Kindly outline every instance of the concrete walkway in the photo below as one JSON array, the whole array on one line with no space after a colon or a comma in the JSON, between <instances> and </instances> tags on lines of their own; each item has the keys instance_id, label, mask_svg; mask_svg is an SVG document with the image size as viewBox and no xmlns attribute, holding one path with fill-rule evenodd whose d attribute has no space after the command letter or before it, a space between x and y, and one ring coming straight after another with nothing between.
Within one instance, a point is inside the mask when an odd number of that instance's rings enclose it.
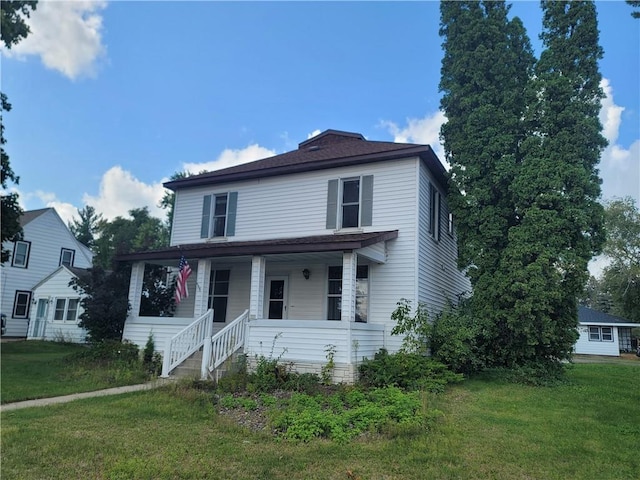
<instances>
[{"instance_id":1,"label":"concrete walkway","mask_svg":"<svg viewBox=\"0 0 640 480\"><path fill-rule=\"evenodd\" d=\"M168 383L174 381L170 379L159 379L143 384L124 386L89 392L79 393L56 397L37 399L5 404L0 406L0 412L8 411L25 408L51 405L69 402L80 399L121 394L126 393L157 388Z\"/></svg>"}]
</instances>

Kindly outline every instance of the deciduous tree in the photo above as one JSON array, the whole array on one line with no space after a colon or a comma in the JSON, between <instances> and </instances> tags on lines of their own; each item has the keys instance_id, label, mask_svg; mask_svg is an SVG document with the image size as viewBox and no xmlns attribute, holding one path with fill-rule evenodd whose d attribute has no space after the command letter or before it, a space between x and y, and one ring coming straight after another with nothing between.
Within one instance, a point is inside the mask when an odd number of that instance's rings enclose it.
<instances>
[{"instance_id":1,"label":"deciduous tree","mask_svg":"<svg viewBox=\"0 0 640 480\"><path fill-rule=\"evenodd\" d=\"M104 221L101 214L97 214L94 207L87 205L83 208L78 210L79 220L74 219L68 223L69 228L76 238L79 241L92 250L94 246L95 237L101 226Z\"/></svg>"}]
</instances>

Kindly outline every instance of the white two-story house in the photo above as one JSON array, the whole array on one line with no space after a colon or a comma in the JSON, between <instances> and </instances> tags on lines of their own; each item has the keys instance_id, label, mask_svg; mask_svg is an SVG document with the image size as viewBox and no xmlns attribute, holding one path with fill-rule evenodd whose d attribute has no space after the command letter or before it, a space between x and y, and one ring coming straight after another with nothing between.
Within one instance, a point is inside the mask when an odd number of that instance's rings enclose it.
<instances>
[{"instance_id":1,"label":"white two-story house","mask_svg":"<svg viewBox=\"0 0 640 480\"><path fill-rule=\"evenodd\" d=\"M124 255L119 260L133 262L129 299L132 307L124 328L124 338L143 346L151 332L159 350L165 351L165 375L204 343L203 376L213 371L227 353L241 346L250 359L259 354L293 364L300 371L318 371L326 363L327 349L334 350L334 381L353 381L358 363L383 347L396 352L402 339L390 334L394 324L391 315L401 298L424 303L434 312L470 291L469 281L458 269L454 223L445 201L446 182L445 169L429 146L365 140L361 134L329 130L301 143L296 150L257 161L165 183L176 194L170 247L162 250ZM178 305L174 318L154 318L138 316L145 263L177 267L182 255L187 259L193 272L188 281L189 296Z\"/></svg>"},{"instance_id":2,"label":"white two-story house","mask_svg":"<svg viewBox=\"0 0 640 480\"><path fill-rule=\"evenodd\" d=\"M10 258L0 269L1 301L1 313L6 316L6 330L3 334L8 337L26 337L28 332L30 316L42 318L50 311L53 319L54 311L64 300L65 310L60 322L77 325L77 310L69 310L68 306L76 304L79 296L70 287L59 289L54 297L34 298L34 287L62 266L66 267L91 268L93 253L77 240L53 208L24 211L20 219L20 223L23 229L23 239L15 242L5 242L4 247L12 252Z\"/></svg>"}]
</instances>

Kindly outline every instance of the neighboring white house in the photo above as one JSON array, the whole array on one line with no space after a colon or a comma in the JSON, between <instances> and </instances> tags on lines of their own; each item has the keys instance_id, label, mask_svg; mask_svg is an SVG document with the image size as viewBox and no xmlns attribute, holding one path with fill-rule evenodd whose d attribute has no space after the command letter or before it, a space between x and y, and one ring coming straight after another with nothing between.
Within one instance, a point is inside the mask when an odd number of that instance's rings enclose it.
<instances>
[{"instance_id":1,"label":"neighboring white house","mask_svg":"<svg viewBox=\"0 0 640 480\"><path fill-rule=\"evenodd\" d=\"M89 270L75 267L69 267L62 265L32 288L32 302L34 306L31 310L27 339L33 339L63 341L82 343L86 341L87 331L78 325L83 310L80 304L81 296L70 285L70 280L89 275Z\"/></svg>"},{"instance_id":2,"label":"neighboring white house","mask_svg":"<svg viewBox=\"0 0 640 480\"><path fill-rule=\"evenodd\" d=\"M9 337L27 337L31 311L34 306L33 287L62 265L72 267L91 268L93 253L76 239L53 208L25 211L20 220L24 235L23 239L15 242L5 242L3 246L12 252L10 258L0 269L1 302L0 310L7 318L5 335Z\"/></svg>"},{"instance_id":3,"label":"neighboring white house","mask_svg":"<svg viewBox=\"0 0 640 480\"><path fill-rule=\"evenodd\" d=\"M580 335L574 347L574 353L579 354L601 355L612 356L620 356L620 352L629 352L632 350L631 337L631 329L635 327L640 327L640 324L628 322L624 319L588 308L583 306L579 306L578 317L579 324L578 329Z\"/></svg>"},{"instance_id":4,"label":"neighboring white house","mask_svg":"<svg viewBox=\"0 0 640 480\"><path fill-rule=\"evenodd\" d=\"M160 351L171 337L187 326L192 325L165 353L165 375L197 347L188 338L205 338L205 361L210 371L229 350L242 346L251 359L256 355L280 357L283 362L292 362L299 371L317 371L325 363L328 345L335 349L335 381L353 381L357 363L384 347L396 352L402 339L390 334L394 324L390 316L401 298L425 303L432 312L442 309L448 300L454 301L471 291L469 280L458 270L454 221L445 203L446 170L428 145L370 141L356 133L328 130L300 144L296 150L257 161L165 183L175 194L171 247L162 250L121 255L120 260L133 262L129 300L132 306L122 337L143 347L151 331ZM187 284L191 295L178 306L175 317L158 318L138 316L145 263L176 267L183 255L194 270ZM213 324L205 315L213 308ZM220 332L209 342L209 331Z\"/></svg>"}]
</instances>

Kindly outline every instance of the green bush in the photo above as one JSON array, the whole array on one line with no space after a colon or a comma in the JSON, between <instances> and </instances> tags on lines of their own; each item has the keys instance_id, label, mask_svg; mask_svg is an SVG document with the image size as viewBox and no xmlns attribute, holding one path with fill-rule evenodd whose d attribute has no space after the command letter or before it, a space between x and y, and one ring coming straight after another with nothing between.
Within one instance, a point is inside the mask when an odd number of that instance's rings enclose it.
<instances>
[{"instance_id":1,"label":"green bush","mask_svg":"<svg viewBox=\"0 0 640 480\"><path fill-rule=\"evenodd\" d=\"M447 365L456 372L468 374L479 371L485 366L478 345L478 340L480 333L480 327L474 319L465 301L457 306L450 304L439 314L435 317L430 334L431 355L437 360Z\"/></svg>"},{"instance_id":2,"label":"green bush","mask_svg":"<svg viewBox=\"0 0 640 480\"><path fill-rule=\"evenodd\" d=\"M385 349L381 349L372 359L363 361L359 367L359 383L367 387L382 387L393 386L408 390L422 390L434 392L441 392L448 383L461 381L463 376L450 371L447 366L431 358L421 354L400 352L391 355Z\"/></svg>"},{"instance_id":3,"label":"green bush","mask_svg":"<svg viewBox=\"0 0 640 480\"><path fill-rule=\"evenodd\" d=\"M328 396L311 396L304 394L293 394L290 399L271 411L271 426L286 439L306 442L317 437L330 439L339 443L343 443L365 432L381 433L389 429L389 425L410 425L424 429L436 415L436 411L428 412L424 409L420 392L405 392L393 386L369 391L344 389Z\"/></svg>"}]
</instances>

